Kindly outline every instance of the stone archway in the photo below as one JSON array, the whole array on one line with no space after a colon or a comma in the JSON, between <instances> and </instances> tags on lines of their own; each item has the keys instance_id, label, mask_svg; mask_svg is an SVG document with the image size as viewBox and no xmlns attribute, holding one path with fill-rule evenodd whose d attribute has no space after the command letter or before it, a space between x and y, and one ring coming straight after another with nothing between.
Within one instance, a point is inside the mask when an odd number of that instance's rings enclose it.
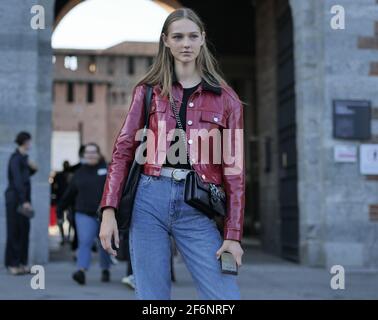
<instances>
[{"instance_id":1,"label":"stone archway","mask_svg":"<svg viewBox=\"0 0 378 320\"><path fill-rule=\"evenodd\" d=\"M0 190L2 194L6 187L6 167L9 155L14 149L13 139L18 131L27 130L32 133L34 144L31 156L39 165L40 170L33 179L33 194L34 204L37 214L32 223L31 246L30 255L32 263L46 263L48 259L48 241L47 228L48 224L50 187L47 179L50 169L51 112L52 106L51 87L52 83L51 44L51 34L55 25L54 14L55 2L48 0L34 1L45 8L47 29L35 30L28 28L30 24L25 15L30 13L31 4L26 2L17 6L5 3L2 8L5 13L0 23L0 38L1 56L8 61L3 79L7 79L0 87L2 114L0 121L0 169ZM318 237L309 238L311 235L321 233L320 221L324 211L323 205L319 205L319 196L309 196L307 189L320 193L322 163L309 148L320 150L321 114L316 111L312 97L322 97L323 93L315 79L307 76L319 72L321 65L318 61L318 56L309 51L307 44L312 41L316 47L314 52L320 52L321 41L318 41L317 24L321 25L315 12L322 12L322 4L318 2L307 2L299 0L290 0L294 29L294 44L297 114L296 112L298 158L299 168L298 199L300 211L300 261L307 264L316 264L324 260L323 245ZM5 217L4 210L0 210L0 264L4 256L5 230ZM159 0L165 5L180 4L176 1ZM5 208L4 198L0 196L0 207ZM65 1L72 8L78 1ZM65 14L61 13L59 19Z\"/></svg>"},{"instance_id":2,"label":"stone archway","mask_svg":"<svg viewBox=\"0 0 378 320\"><path fill-rule=\"evenodd\" d=\"M54 18L53 29L56 29L55 28L67 13L77 5L86 0L55 0L54 5ZM182 6L179 1L175 0L153 0L155 3L161 6L168 11L178 8L182 7Z\"/></svg>"},{"instance_id":3,"label":"stone archway","mask_svg":"<svg viewBox=\"0 0 378 320\"><path fill-rule=\"evenodd\" d=\"M153 0L153 1L169 11L170 10L179 8L183 6L179 1L175 0Z\"/></svg>"},{"instance_id":4,"label":"stone archway","mask_svg":"<svg viewBox=\"0 0 378 320\"><path fill-rule=\"evenodd\" d=\"M55 1L54 12L55 19L54 20L53 29L55 29L55 28L67 13L74 8L74 7L82 2L82 0L67 0L63 1L57 0Z\"/></svg>"},{"instance_id":5,"label":"stone archway","mask_svg":"<svg viewBox=\"0 0 378 320\"><path fill-rule=\"evenodd\" d=\"M314 104L313 97L322 97L321 89L316 83L316 78L309 78L308 74L315 74L321 67L316 52L321 52L321 42L314 38L319 35L316 30L317 19L316 12L322 12L322 4L297 0L289 0L292 22L292 59L292 78L296 80L292 90L294 95L295 115L291 121L295 123L295 130L290 133L296 135L296 141L286 146L296 148L296 162L297 178L295 184L297 199L284 199L287 203L282 203L288 208L294 204L296 208L296 221L283 226L283 216L279 194L285 198L285 185L280 183L280 179L285 179L286 171L279 167L286 164L288 159L283 142L279 143L279 133L276 127L278 120L277 108L280 98L277 94L278 78L279 74L277 38L279 34L275 21L284 1L269 0L264 2L255 1L258 10L257 15L257 55L261 55L257 60L257 104L260 111L258 120L260 145L259 150L261 165L267 162L266 153L271 154L272 160L267 160L272 164L267 174L261 167L260 177L260 211L265 213L261 216L263 232L262 240L265 249L278 255L284 255L303 263L313 265L323 263L323 247L318 235L321 234L321 228L322 204L319 205L322 168L318 153L314 154L313 150L320 150L321 116ZM285 254L282 247L285 236L288 247L294 245L294 254ZM313 45L312 52L307 48L310 41Z\"/></svg>"}]
</instances>

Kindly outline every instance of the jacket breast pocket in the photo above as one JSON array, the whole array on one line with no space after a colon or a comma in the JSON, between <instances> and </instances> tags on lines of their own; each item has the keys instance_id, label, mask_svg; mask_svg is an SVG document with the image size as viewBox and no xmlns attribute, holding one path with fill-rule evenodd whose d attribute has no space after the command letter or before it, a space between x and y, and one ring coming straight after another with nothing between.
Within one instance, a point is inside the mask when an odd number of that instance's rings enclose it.
<instances>
[{"instance_id":1,"label":"jacket breast pocket","mask_svg":"<svg viewBox=\"0 0 378 320\"><path fill-rule=\"evenodd\" d=\"M158 127L159 120L160 121L165 121L166 115L165 113L167 109L167 105L166 101L161 100L157 100L153 99L151 103L150 111L149 116L149 128L153 130Z\"/></svg>"},{"instance_id":2,"label":"jacket breast pocket","mask_svg":"<svg viewBox=\"0 0 378 320\"><path fill-rule=\"evenodd\" d=\"M227 124L226 123L226 118L224 114L222 113L211 111L202 111L201 114L201 127L209 129L220 128L218 129L226 128Z\"/></svg>"},{"instance_id":3,"label":"jacket breast pocket","mask_svg":"<svg viewBox=\"0 0 378 320\"><path fill-rule=\"evenodd\" d=\"M166 112L167 105L167 101L164 100L154 99L151 104L150 113L151 114L159 112L162 113Z\"/></svg>"}]
</instances>

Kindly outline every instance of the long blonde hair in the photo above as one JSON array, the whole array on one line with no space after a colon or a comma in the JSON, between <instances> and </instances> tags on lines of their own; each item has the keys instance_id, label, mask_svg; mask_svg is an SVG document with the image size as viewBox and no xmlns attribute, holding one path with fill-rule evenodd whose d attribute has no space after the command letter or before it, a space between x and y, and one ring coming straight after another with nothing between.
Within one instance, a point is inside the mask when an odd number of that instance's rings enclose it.
<instances>
[{"instance_id":1,"label":"long blonde hair","mask_svg":"<svg viewBox=\"0 0 378 320\"><path fill-rule=\"evenodd\" d=\"M204 24L197 14L192 9L186 8L180 8L170 13L166 19L163 26L159 42L159 49L155 60L147 73L137 84L137 86L145 83L153 86L158 84L162 86L161 96L171 96L172 86L172 75L174 68L174 60L169 48L164 45L162 34L168 35L168 27L174 22L181 19L186 18L194 22L199 28L201 33L205 31ZM227 84L220 72L216 60L207 47L206 38L205 36L205 41L201 48L198 56L196 59L196 65L201 77L212 86L219 87Z\"/></svg>"}]
</instances>

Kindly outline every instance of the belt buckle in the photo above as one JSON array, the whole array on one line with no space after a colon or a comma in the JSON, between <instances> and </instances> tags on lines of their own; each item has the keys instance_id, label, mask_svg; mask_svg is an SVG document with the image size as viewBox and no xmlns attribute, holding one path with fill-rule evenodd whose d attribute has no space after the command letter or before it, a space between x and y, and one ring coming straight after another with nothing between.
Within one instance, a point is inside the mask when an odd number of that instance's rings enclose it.
<instances>
[{"instance_id":1,"label":"belt buckle","mask_svg":"<svg viewBox=\"0 0 378 320\"><path fill-rule=\"evenodd\" d=\"M175 173L181 171L180 169L174 169L172 172L172 178L176 181L180 181L184 179L176 178Z\"/></svg>"}]
</instances>

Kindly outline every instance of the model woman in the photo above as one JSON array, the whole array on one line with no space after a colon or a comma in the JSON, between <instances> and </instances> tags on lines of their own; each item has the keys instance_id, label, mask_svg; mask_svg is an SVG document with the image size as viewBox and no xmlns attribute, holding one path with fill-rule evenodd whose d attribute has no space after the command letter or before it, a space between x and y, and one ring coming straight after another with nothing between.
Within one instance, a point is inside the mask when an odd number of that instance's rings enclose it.
<instances>
[{"instance_id":1,"label":"model woman","mask_svg":"<svg viewBox=\"0 0 378 320\"><path fill-rule=\"evenodd\" d=\"M207 48L204 26L197 14L190 9L183 8L173 11L167 18L162 29L157 57L149 72L135 87L131 104L125 121L115 143L101 204L103 216L100 232L100 237L103 247L111 254L116 254L111 245L112 237L118 247L118 233L115 215L120 199L122 187L127 177L139 141L135 138L137 131L144 126L144 99L147 85L154 87L148 126L153 133L154 150L147 148L147 161L144 165L136 193L130 229L130 239L131 259L135 278L137 299L170 299L171 287L170 258L170 236L172 236L192 276L201 299L240 299L236 276L222 273L219 258L222 252L229 251L240 267L243 253L240 242L242 235L245 195L244 154L238 155L242 160L238 170L232 170L232 164L200 161L203 155L195 156L194 147L196 143L191 134L192 129L241 131L243 127L243 112L242 105L237 95L226 83L217 71L215 60ZM205 183L223 184L227 199L227 215L224 221L223 240L214 221L184 201L185 178L191 167ZM175 140L168 133L178 127L172 107L173 102L186 134L186 143L177 133ZM231 146L240 151L241 140L238 147L231 141ZM191 157L187 162L185 147ZM217 151L209 150L210 158ZM177 156L179 150L179 162L175 161Z\"/></svg>"}]
</instances>

